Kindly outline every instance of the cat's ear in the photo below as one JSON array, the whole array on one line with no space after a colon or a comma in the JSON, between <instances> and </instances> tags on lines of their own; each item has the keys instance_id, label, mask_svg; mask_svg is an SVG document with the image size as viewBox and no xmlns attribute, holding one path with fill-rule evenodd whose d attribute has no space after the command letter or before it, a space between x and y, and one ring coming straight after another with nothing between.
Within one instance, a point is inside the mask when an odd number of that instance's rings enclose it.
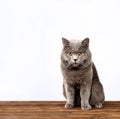
<instances>
[{"instance_id":1,"label":"cat's ear","mask_svg":"<svg viewBox=\"0 0 120 119\"><path fill-rule=\"evenodd\" d=\"M69 46L69 40L67 40L67 39L63 37L62 39L63 45L64 47Z\"/></svg>"},{"instance_id":2,"label":"cat's ear","mask_svg":"<svg viewBox=\"0 0 120 119\"><path fill-rule=\"evenodd\" d=\"M82 46L89 47L89 38L85 38L82 42L82 44L81 42Z\"/></svg>"}]
</instances>

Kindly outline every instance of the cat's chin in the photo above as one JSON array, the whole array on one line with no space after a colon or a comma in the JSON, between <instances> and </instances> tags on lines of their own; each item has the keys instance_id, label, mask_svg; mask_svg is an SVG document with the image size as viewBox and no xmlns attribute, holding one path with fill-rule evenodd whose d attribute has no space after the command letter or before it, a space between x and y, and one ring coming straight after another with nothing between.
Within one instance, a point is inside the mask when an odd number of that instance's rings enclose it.
<instances>
[{"instance_id":1,"label":"cat's chin","mask_svg":"<svg viewBox=\"0 0 120 119\"><path fill-rule=\"evenodd\" d=\"M71 65L73 66L71 67L79 67L79 64L75 63Z\"/></svg>"}]
</instances>

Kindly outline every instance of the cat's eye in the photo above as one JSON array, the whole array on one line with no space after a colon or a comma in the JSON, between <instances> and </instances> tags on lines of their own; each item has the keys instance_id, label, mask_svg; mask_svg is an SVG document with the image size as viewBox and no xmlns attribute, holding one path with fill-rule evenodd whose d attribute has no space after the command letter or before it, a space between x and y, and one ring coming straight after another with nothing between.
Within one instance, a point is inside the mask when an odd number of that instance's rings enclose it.
<instances>
[{"instance_id":1,"label":"cat's eye","mask_svg":"<svg viewBox=\"0 0 120 119\"><path fill-rule=\"evenodd\" d=\"M85 53L79 52L78 55L81 56Z\"/></svg>"},{"instance_id":2,"label":"cat's eye","mask_svg":"<svg viewBox=\"0 0 120 119\"><path fill-rule=\"evenodd\" d=\"M70 52L67 53L68 56L72 56L72 53Z\"/></svg>"}]
</instances>

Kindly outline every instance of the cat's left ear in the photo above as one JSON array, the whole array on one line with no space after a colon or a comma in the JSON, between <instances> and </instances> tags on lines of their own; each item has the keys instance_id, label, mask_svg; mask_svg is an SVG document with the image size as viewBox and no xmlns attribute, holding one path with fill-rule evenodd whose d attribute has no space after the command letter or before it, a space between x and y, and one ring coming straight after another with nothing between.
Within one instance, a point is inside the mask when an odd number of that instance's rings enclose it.
<instances>
[{"instance_id":1,"label":"cat's left ear","mask_svg":"<svg viewBox=\"0 0 120 119\"><path fill-rule=\"evenodd\" d=\"M67 39L63 37L62 39L63 45L64 47L69 46L69 40L67 40Z\"/></svg>"},{"instance_id":2,"label":"cat's left ear","mask_svg":"<svg viewBox=\"0 0 120 119\"><path fill-rule=\"evenodd\" d=\"M82 46L89 47L89 38L85 38L82 42Z\"/></svg>"}]
</instances>

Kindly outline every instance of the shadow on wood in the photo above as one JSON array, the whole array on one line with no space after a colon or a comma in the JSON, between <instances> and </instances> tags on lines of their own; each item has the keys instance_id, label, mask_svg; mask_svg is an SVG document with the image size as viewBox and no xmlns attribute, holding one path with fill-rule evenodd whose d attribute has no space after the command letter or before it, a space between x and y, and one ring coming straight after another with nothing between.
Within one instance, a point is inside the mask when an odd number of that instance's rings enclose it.
<instances>
[{"instance_id":1,"label":"shadow on wood","mask_svg":"<svg viewBox=\"0 0 120 119\"><path fill-rule=\"evenodd\" d=\"M3 101L1 102L0 103L0 119L120 119L120 101L106 101L103 108L99 109L93 108L92 110L88 111L84 111L79 107L71 109L65 109L64 106L65 102L61 101L19 101L13 101L9 102Z\"/></svg>"}]
</instances>

